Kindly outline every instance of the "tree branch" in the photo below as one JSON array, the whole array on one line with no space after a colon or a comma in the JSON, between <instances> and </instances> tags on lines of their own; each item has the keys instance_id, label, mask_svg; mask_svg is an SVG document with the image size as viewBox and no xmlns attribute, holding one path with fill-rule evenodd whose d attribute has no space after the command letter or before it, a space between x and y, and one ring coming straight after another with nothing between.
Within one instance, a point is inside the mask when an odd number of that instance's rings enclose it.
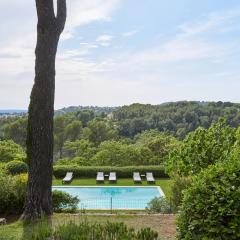
<instances>
[{"instance_id":1,"label":"tree branch","mask_svg":"<svg viewBox=\"0 0 240 240\"><path fill-rule=\"evenodd\" d=\"M60 34L63 30L65 25L67 14L66 4L66 0L57 0L57 18L56 16L57 23L57 27Z\"/></svg>"}]
</instances>

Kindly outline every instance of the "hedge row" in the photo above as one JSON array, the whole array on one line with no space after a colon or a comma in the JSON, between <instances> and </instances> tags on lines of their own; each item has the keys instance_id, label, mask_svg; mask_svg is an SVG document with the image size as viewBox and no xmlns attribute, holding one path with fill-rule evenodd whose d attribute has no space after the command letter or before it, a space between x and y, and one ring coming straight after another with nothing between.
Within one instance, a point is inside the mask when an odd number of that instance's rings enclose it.
<instances>
[{"instance_id":1,"label":"hedge row","mask_svg":"<svg viewBox=\"0 0 240 240\"><path fill-rule=\"evenodd\" d=\"M163 166L135 166L117 167L111 166L113 167L105 166L86 166L64 165L57 165L59 166L54 166L54 176L57 178L63 178L66 174L68 172L73 172L74 176L74 177L83 178L95 178L98 171L99 172L105 172L103 173L107 174L110 172L116 172L118 178L132 178L133 174L133 172L140 172L140 174L144 174L147 172L152 172L154 176L154 177L161 178L166 178L170 177L166 174Z\"/></svg>"}]
</instances>

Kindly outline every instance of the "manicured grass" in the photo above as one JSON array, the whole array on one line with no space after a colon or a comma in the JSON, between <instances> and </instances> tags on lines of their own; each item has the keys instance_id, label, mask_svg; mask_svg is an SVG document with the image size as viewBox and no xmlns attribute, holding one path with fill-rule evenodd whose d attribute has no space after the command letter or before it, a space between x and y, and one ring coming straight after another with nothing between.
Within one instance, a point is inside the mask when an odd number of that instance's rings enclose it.
<instances>
[{"instance_id":1,"label":"manicured grass","mask_svg":"<svg viewBox=\"0 0 240 240\"><path fill-rule=\"evenodd\" d=\"M127 215L101 216L87 216L83 215L61 214L54 214L52 221L53 226L59 225L69 222L67 221L72 221L76 223L84 221L95 222L100 223L104 223L108 221L111 222L124 222L128 227L132 227L138 229L145 227L149 227L153 229L158 232L161 239L166 240L171 240L175 239L176 233L175 216L162 215L160 216L154 215L136 216L138 215L132 216ZM16 222L5 226L0 226L0 240L22 240L22 239L26 240L30 240L28 237L34 229L33 225L24 225L20 220Z\"/></svg>"},{"instance_id":2,"label":"manicured grass","mask_svg":"<svg viewBox=\"0 0 240 240\"><path fill-rule=\"evenodd\" d=\"M170 179L157 179L155 184L148 184L147 181L142 181L142 184L134 184L133 180L131 179L118 179L117 183L109 183L107 180L103 183L96 183L96 180L92 178L88 178L90 179L72 179L74 180L70 183L72 184L64 184L64 186L108 186L160 186L164 193L165 193L166 197L170 197L171 188L172 180ZM61 179L54 179L53 181L53 185L58 186L59 186L63 185Z\"/></svg>"}]
</instances>

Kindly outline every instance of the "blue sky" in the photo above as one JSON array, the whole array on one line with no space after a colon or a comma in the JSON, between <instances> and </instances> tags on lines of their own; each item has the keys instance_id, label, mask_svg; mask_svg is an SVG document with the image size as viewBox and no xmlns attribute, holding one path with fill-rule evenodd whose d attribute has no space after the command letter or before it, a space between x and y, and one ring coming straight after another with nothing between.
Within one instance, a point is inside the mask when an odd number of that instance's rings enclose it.
<instances>
[{"instance_id":1,"label":"blue sky","mask_svg":"<svg viewBox=\"0 0 240 240\"><path fill-rule=\"evenodd\" d=\"M240 0L203 0L199 1L187 0L80 0L68 0L68 15L66 27L59 44L59 49L56 62L56 95L55 108L73 105L87 105L112 106L129 104L136 102L158 104L164 102L183 100L228 101L240 102ZM0 0L1 15L0 20L0 108L27 108L34 75L34 50L36 39L36 17L34 1Z\"/></svg>"}]
</instances>

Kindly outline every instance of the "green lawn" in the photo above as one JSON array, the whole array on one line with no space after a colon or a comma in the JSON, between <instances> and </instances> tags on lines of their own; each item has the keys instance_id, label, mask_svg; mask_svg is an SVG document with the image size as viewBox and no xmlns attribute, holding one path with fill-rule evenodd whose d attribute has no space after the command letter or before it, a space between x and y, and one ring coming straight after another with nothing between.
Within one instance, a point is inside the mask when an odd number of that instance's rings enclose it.
<instances>
[{"instance_id":1,"label":"green lawn","mask_svg":"<svg viewBox=\"0 0 240 240\"><path fill-rule=\"evenodd\" d=\"M89 179L75 179L70 183L72 184L64 184L64 186L70 185L71 186L160 186L164 193L165 193L166 197L170 197L171 188L172 180L170 179L157 179L155 185L151 184L149 184L145 181L142 182L142 184L134 184L133 180L131 179L118 179L117 183L110 183L107 181L104 182L106 183L96 183L96 180L92 178L87 178ZM53 185L58 186L63 185L61 179L54 179L53 181Z\"/></svg>"}]
</instances>

